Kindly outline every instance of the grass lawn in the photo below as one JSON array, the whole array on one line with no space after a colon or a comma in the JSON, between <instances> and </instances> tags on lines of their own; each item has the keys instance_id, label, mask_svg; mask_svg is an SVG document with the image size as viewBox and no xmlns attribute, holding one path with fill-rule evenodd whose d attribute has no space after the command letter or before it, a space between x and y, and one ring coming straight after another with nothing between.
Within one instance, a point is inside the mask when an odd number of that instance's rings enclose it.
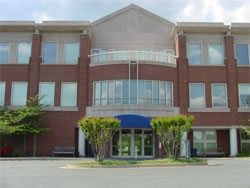
<instances>
[{"instance_id":1,"label":"grass lawn","mask_svg":"<svg viewBox=\"0 0 250 188\"><path fill-rule=\"evenodd\" d=\"M188 164L202 162L207 162L206 160L202 159L179 159L175 160L169 159L156 159L154 160L105 160L102 162L91 161L87 161L75 162L71 163L71 165L76 166L93 166L97 165L101 166L108 165L133 165L150 164Z\"/></svg>"},{"instance_id":2,"label":"grass lawn","mask_svg":"<svg viewBox=\"0 0 250 188\"><path fill-rule=\"evenodd\" d=\"M250 157L250 153L241 153L236 156L237 157Z\"/></svg>"}]
</instances>

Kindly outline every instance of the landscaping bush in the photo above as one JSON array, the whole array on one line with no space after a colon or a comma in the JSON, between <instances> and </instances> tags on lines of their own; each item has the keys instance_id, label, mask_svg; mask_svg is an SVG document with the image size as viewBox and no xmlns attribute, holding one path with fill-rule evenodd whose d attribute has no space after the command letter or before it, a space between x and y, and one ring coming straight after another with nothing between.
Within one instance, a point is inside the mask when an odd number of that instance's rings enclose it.
<instances>
[{"instance_id":1,"label":"landscaping bush","mask_svg":"<svg viewBox=\"0 0 250 188\"><path fill-rule=\"evenodd\" d=\"M2 147L4 148L0 148L0 156L3 157L10 157L13 150L11 147Z\"/></svg>"}]
</instances>

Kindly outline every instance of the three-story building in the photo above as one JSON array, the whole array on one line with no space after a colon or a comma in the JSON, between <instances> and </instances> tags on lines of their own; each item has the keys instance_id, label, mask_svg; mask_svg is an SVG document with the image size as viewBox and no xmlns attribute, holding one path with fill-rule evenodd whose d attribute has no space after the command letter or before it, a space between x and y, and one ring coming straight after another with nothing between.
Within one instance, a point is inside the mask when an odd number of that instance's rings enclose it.
<instances>
[{"instance_id":1,"label":"three-story building","mask_svg":"<svg viewBox=\"0 0 250 188\"><path fill-rule=\"evenodd\" d=\"M199 155L206 151L222 152L229 156L234 156L243 149L250 149L250 140L239 132L240 125L246 125L250 115L250 65L249 60L250 24L233 23L229 26L222 23L194 23L184 22L175 24L168 21L135 5L131 5L91 23L82 21L44 21L40 24L30 21L0 21L0 105L10 107L25 106L27 98L37 95L44 96L42 103L49 105L46 109L43 124L51 128L51 131L38 137L38 155L43 156L53 155L53 149L57 146L75 146L80 156L90 156L91 152L89 146L77 125L77 121L84 116L116 117L121 120L121 127L114 137L107 152L107 157L141 158L164 157L164 152L158 137L150 126L150 118L181 114L194 115L195 119L192 130L188 135L184 135L184 140L189 140L191 148L196 148ZM28 138L28 153L32 153L33 139ZM182 146L181 155L185 155L186 148Z\"/></svg>"}]
</instances>

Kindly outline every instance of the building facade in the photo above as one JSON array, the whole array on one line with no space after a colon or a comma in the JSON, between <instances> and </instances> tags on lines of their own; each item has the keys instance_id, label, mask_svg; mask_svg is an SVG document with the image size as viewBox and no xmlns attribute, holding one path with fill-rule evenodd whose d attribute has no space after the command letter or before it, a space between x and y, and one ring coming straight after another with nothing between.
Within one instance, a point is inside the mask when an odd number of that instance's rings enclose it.
<instances>
[{"instance_id":1,"label":"building facade","mask_svg":"<svg viewBox=\"0 0 250 188\"><path fill-rule=\"evenodd\" d=\"M9 107L24 106L27 98L37 95L44 96L42 103L49 105L45 110L43 123L46 127L50 127L51 131L38 137L38 156L52 156L54 147L60 147L74 146L80 156L91 156L91 152L88 144L77 125L77 121L85 116L116 117L121 120L121 128L115 135L106 153L107 157L142 158L159 158L165 156L158 137L149 124L150 118L181 114L194 115L195 119L191 132L184 135L183 140L189 140L191 149L196 148L199 155L205 151L222 152L229 156L234 156L243 149L250 147L250 140L240 134L239 129L240 125L247 125L247 119L250 119L250 65L249 60L250 24L233 23L229 26L222 23L197 23L183 22L175 24L168 21L135 5L131 5L91 23L76 21L43 21L40 25L30 21L0 21L0 105ZM33 140L30 136L28 140L28 154L32 154L33 146ZM187 149L183 143L180 154L184 156ZM22 142L18 140L14 142L21 146Z\"/></svg>"}]
</instances>

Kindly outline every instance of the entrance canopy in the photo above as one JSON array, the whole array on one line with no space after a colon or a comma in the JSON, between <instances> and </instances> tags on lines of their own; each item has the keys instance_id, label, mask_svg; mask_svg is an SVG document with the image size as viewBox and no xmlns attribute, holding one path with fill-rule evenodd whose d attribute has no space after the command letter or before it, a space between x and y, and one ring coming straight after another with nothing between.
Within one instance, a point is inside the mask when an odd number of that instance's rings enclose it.
<instances>
[{"instance_id":1,"label":"entrance canopy","mask_svg":"<svg viewBox=\"0 0 250 188\"><path fill-rule=\"evenodd\" d=\"M150 120L152 120L148 117L138 115L130 114L122 114L124 115L119 115L114 117L118 119L121 121L120 127L123 128L152 128L150 124Z\"/></svg>"}]
</instances>

